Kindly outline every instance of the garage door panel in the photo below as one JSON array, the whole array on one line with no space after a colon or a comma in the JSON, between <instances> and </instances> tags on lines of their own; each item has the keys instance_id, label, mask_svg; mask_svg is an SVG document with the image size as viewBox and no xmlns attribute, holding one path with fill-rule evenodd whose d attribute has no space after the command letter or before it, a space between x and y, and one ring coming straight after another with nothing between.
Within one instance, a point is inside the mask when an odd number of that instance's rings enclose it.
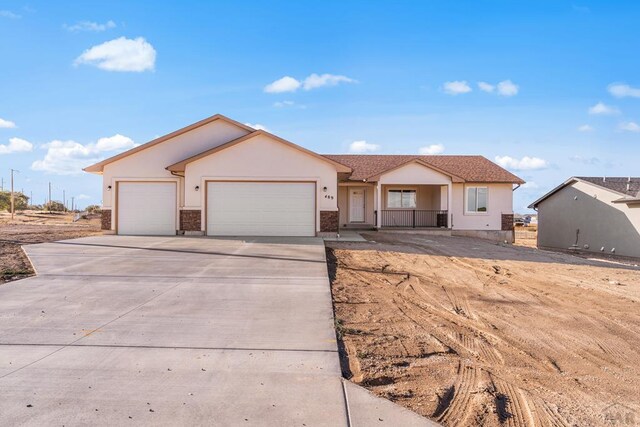
<instances>
[{"instance_id":1,"label":"garage door panel","mask_svg":"<svg viewBox=\"0 0 640 427\"><path fill-rule=\"evenodd\" d=\"M209 235L249 235L272 236L315 236L315 183L290 183L252 182L237 183L223 182L210 182L207 187L207 229Z\"/></svg>"},{"instance_id":2,"label":"garage door panel","mask_svg":"<svg viewBox=\"0 0 640 427\"><path fill-rule=\"evenodd\" d=\"M176 183L125 182L118 183L118 205L117 222L118 234L141 235L175 235L176 225Z\"/></svg>"}]
</instances>

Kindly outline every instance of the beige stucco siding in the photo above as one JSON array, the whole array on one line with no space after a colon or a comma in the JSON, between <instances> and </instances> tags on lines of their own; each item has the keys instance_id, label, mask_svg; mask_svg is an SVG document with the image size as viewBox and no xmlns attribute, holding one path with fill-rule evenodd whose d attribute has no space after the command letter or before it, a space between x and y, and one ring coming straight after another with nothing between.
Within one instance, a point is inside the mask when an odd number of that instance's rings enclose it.
<instances>
[{"instance_id":1,"label":"beige stucco siding","mask_svg":"<svg viewBox=\"0 0 640 427\"><path fill-rule=\"evenodd\" d=\"M184 197L183 182L165 169L167 166L211 148L215 147L250 133L239 127L221 120L217 120L210 123L143 150L112 163L105 165L103 172L103 207L108 208L113 207L115 202L115 191L108 191L107 187L111 184L112 190L116 188L115 181L128 180L172 180L178 182L179 205L183 203Z\"/></svg>"},{"instance_id":2,"label":"beige stucco siding","mask_svg":"<svg viewBox=\"0 0 640 427\"><path fill-rule=\"evenodd\" d=\"M204 204L206 181L217 180L262 181L308 181L315 182L317 191L316 197L317 217L316 226L318 230L320 225L319 211L337 211L337 173L335 167L329 163L264 135L260 135L217 152L188 164L185 170L185 196L184 201L185 209L200 209ZM202 208L203 224L205 223L205 212ZM199 192L194 188L199 186ZM322 191L325 186L327 191Z\"/></svg>"},{"instance_id":3,"label":"beige stucco siding","mask_svg":"<svg viewBox=\"0 0 640 427\"><path fill-rule=\"evenodd\" d=\"M501 214L513 214L513 188L512 184L460 183L454 183L452 191L452 210L451 208L453 229L464 230L501 230ZM465 207L465 188L470 186L483 186L488 188L488 209L486 213L467 213Z\"/></svg>"},{"instance_id":4,"label":"beige stucco siding","mask_svg":"<svg viewBox=\"0 0 640 427\"><path fill-rule=\"evenodd\" d=\"M578 181L560 190L541 202L538 207L538 245L542 247L565 249L575 245L582 250L594 252L602 252L611 253L614 248L617 255L640 257L640 204L611 203L613 200L620 199L622 195L586 182Z\"/></svg>"},{"instance_id":5,"label":"beige stucco siding","mask_svg":"<svg viewBox=\"0 0 640 427\"><path fill-rule=\"evenodd\" d=\"M448 176L418 163L410 163L402 167L395 169L380 176L379 181L380 184L403 184L410 185L425 184L434 185L436 184L445 185L451 182L451 178Z\"/></svg>"}]
</instances>

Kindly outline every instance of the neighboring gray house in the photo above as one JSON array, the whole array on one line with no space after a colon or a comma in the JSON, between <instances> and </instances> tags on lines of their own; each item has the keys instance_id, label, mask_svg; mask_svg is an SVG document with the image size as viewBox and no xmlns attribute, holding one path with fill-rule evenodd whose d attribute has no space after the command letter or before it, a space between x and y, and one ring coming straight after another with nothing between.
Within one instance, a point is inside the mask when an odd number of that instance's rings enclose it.
<instances>
[{"instance_id":1,"label":"neighboring gray house","mask_svg":"<svg viewBox=\"0 0 640 427\"><path fill-rule=\"evenodd\" d=\"M633 257L640 257L640 177L572 177L533 203L528 207L538 210L538 247L545 248L571 249Z\"/></svg>"}]
</instances>

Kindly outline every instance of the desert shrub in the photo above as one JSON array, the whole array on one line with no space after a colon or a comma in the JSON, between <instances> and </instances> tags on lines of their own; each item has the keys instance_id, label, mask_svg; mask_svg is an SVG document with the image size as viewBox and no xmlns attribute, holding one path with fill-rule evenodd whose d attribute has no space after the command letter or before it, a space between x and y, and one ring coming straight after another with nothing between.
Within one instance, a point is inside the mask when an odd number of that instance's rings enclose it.
<instances>
[{"instance_id":1,"label":"desert shrub","mask_svg":"<svg viewBox=\"0 0 640 427\"><path fill-rule=\"evenodd\" d=\"M28 204L28 197L20 192L14 192L14 202L16 210L23 210L27 208ZM11 191L0 191L0 210L5 210L10 211L11 203Z\"/></svg>"},{"instance_id":2,"label":"desert shrub","mask_svg":"<svg viewBox=\"0 0 640 427\"><path fill-rule=\"evenodd\" d=\"M48 202L43 205L43 209L47 211L50 211L61 212L65 210L63 203L58 201L53 200L49 202Z\"/></svg>"}]
</instances>

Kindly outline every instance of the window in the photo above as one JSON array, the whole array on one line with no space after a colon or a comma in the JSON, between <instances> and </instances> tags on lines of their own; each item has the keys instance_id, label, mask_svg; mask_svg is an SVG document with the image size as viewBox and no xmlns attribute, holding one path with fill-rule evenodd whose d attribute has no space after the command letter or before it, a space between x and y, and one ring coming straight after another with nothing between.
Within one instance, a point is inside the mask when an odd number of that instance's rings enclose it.
<instances>
[{"instance_id":1,"label":"window","mask_svg":"<svg viewBox=\"0 0 640 427\"><path fill-rule=\"evenodd\" d=\"M488 187L467 187L467 199L466 208L467 212L478 213L487 212L488 208Z\"/></svg>"},{"instance_id":2,"label":"window","mask_svg":"<svg viewBox=\"0 0 640 427\"><path fill-rule=\"evenodd\" d=\"M387 194L387 208L399 208L416 209L416 190L389 190Z\"/></svg>"}]
</instances>

